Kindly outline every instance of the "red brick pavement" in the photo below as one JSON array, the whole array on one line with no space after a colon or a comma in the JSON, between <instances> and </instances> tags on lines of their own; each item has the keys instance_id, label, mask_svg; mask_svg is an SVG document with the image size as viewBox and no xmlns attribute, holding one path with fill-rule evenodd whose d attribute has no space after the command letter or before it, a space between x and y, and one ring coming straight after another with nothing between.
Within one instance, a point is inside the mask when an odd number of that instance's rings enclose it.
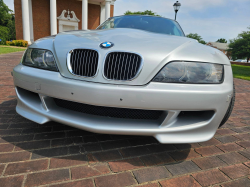
<instances>
[{"instance_id":1,"label":"red brick pavement","mask_svg":"<svg viewBox=\"0 0 250 187\"><path fill-rule=\"evenodd\" d=\"M20 60L22 52L0 55L0 174L0 186L66 186L108 187L125 186L140 186L149 187L166 186L170 187L177 186L229 186L250 186L250 81L235 79L236 91L236 101L234 110L229 120L222 128L218 130L214 138L207 142L191 144L160 145L153 137L121 136L96 134L76 129L53 122L43 125L39 125L23 118L15 112L16 101L12 78L10 73L12 69Z\"/></svg>"}]
</instances>

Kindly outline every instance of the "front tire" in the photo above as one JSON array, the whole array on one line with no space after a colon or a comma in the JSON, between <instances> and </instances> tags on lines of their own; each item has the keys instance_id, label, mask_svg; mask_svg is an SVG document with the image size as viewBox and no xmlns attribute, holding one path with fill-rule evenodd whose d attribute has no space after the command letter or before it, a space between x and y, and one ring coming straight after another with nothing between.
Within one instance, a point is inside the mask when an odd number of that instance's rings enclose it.
<instances>
[{"instance_id":1,"label":"front tire","mask_svg":"<svg viewBox=\"0 0 250 187\"><path fill-rule=\"evenodd\" d=\"M235 100L235 87L233 84L233 96L231 100L230 104L226 113L220 125L219 124L219 128L224 125L230 116L232 112L234 106Z\"/></svg>"}]
</instances>

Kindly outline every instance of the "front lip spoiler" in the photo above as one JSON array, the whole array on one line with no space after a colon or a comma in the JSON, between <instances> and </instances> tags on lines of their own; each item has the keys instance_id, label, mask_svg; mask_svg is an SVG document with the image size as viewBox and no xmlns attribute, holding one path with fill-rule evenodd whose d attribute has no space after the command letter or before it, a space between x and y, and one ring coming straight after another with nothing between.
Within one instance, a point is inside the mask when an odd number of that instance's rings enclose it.
<instances>
[{"instance_id":1,"label":"front lip spoiler","mask_svg":"<svg viewBox=\"0 0 250 187\"><path fill-rule=\"evenodd\" d=\"M215 131L211 131L211 127L215 126L216 120L216 113L209 120L184 126L178 126L178 122L174 121L168 126L159 126L158 120L154 122L146 120L133 120L114 118L110 118L98 116L93 117L92 115L89 115L71 111L64 109L58 107L53 104L53 100L51 97L45 96L39 94L40 98L38 96L34 97L28 94L23 92L24 89L16 88L16 92L18 97L18 104L16 108L17 113L31 120L40 124L46 123L50 121L54 121L81 129L97 133L113 134L132 135L154 136L159 142L164 143L193 143L199 141L206 141L213 137ZM46 104L46 107L44 107L43 102L39 99L43 98ZM177 126L175 128L175 122ZM197 140L197 136L199 137Z\"/></svg>"},{"instance_id":2,"label":"front lip spoiler","mask_svg":"<svg viewBox=\"0 0 250 187\"><path fill-rule=\"evenodd\" d=\"M142 86L130 86L94 83L86 82L64 78L57 72L48 71L27 67L20 64L13 69L13 77L16 90L18 103L16 109L19 114L29 119L38 123L43 124L49 121L54 121L81 129L97 133L136 135L143 135L154 136L162 143L190 143L206 141L213 137L221 121L225 114L229 104L226 100L228 95L232 93L233 89L231 71L231 67L225 65L225 81L219 85L198 85L170 84L152 83ZM63 109L56 106L52 103L53 98L57 98L65 100L83 103L91 105L124 108L168 111L168 115L160 122L151 122L147 120L141 121L135 121L101 117L96 117ZM211 110L215 112L213 116L209 119L200 121L186 120L176 123L174 115L180 111L203 111ZM24 89L28 92L33 92L36 96L31 96L18 90L18 87Z\"/></svg>"}]
</instances>

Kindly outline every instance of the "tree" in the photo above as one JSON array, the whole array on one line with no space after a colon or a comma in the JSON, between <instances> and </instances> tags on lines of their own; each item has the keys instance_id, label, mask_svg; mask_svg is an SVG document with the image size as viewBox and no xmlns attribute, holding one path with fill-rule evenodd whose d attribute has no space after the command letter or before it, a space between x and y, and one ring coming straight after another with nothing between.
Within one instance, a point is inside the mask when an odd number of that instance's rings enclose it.
<instances>
[{"instance_id":1,"label":"tree","mask_svg":"<svg viewBox=\"0 0 250 187\"><path fill-rule=\"evenodd\" d=\"M232 55L233 59L246 58L247 58L247 62L249 62L250 56L250 27L248 27L249 31L244 31L238 35L238 37L232 40L230 40L229 47L228 51L232 53Z\"/></svg>"},{"instance_id":2,"label":"tree","mask_svg":"<svg viewBox=\"0 0 250 187\"><path fill-rule=\"evenodd\" d=\"M8 22L7 27L9 28L9 32L8 36L9 34L9 39L11 40L15 40L16 39L16 35L15 22L15 16L13 15L10 16L12 17Z\"/></svg>"},{"instance_id":3,"label":"tree","mask_svg":"<svg viewBox=\"0 0 250 187\"><path fill-rule=\"evenodd\" d=\"M4 0L0 0L0 35L0 39L1 39L0 43L4 45L7 40L14 40L16 39L15 26L15 18L13 14L12 15L13 11L12 10L8 8L8 6L2 1Z\"/></svg>"},{"instance_id":4,"label":"tree","mask_svg":"<svg viewBox=\"0 0 250 187\"><path fill-rule=\"evenodd\" d=\"M227 40L223 38L218 39L216 42L223 43L227 43Z\"/></svg>"},{"instance_id":5,"label":"tree","mask_svg":"<svg viewBox=\"0 0 250 187\"><path fill-rule=\"evenodd\" d=\"M157 16L161 16L159 15L154 12L150 10L147 10L143 12L139 11L135 12L127 11L123 14L125 15L146 15Z\"/></svg>"},{"instance_id":6,"label":"tree","mask_svg":"<svg viewBox=\"0 0 250 187\"><path fill-rule=\"evenodd\" d=\"M200 43L202 44L206 44L206 43L201 36L200 36L196 33L191 33L187 35L186 36L186 37L191 38L196 40Z\"/></svg>"},{"instance_id":7,"label":"tree","mask_svg":"<svg viewBox=\"0 0 250 187\"><path fill-rule=\"evenodd\" d=\"M0 24L0 44L6 44L6 41L9 40L8 33L9 35L9 31L8 27L2 26Z\"/></svg>"},{"instance_id":8,"label":"tree","mask_svg":"<svg viewBox=\"0 0 250 187\"><path fill-rule=\"evenodd\" d=\"M7 5L2 1L4 0L0 0L0 25L3 26L7 26L7 25L9 21L12 17L10 13L14 12L13 11L9 9Z\"/></svg>"}]
</instances>

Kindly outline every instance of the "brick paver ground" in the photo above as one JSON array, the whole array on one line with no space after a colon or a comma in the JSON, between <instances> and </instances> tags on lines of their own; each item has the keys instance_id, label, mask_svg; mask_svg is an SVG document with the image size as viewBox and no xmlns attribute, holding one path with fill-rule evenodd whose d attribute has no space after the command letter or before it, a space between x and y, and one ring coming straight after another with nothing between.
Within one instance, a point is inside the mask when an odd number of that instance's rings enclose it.
<instances>
[{"instance_id":1,"label":"brick paver ground","mask_svg":"<svg viewBox=\"0 0 250 187\"><path fill-rule=\"evenodd\" d=\"M178 186L221 186L225 187L232 186L250 186L250 81L235 79L236 91L236 101L234 110L229 120L223 128L219 129L213 139L207 142L191 144L179 144L165 145L159 144L153 137L123 136L96 134L76 129L53 122L43 125L39 125L23 118L15 112L16 100L12 78L10 73L12 69L20 60L22 52L5 55L0 55L0 178L0 186L57 186L63 187L82 186L93 187L141 186L150 187L165 186L169 187Z\"/></svg>"}]
</instances>

